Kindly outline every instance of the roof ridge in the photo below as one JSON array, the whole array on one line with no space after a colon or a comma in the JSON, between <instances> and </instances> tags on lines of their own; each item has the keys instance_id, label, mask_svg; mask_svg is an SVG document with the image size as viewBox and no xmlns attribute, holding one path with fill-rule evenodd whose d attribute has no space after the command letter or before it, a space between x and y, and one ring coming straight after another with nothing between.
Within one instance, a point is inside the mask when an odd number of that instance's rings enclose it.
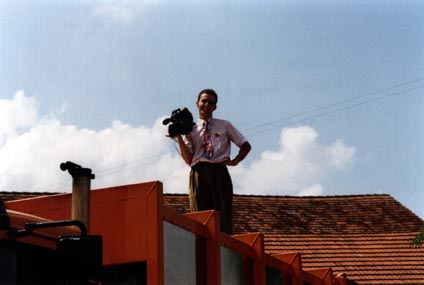
<instances>
[{"instance_id":1,"label":"roof ridge","mask_svg":"<svg viewBox=\"0 0 424 285\"><path fill-rule=\"evenodd\" d=\"M7 194L23 194L40 195L45 194L50 195L54 195L59 194L70 193L68 192L46 192L28 191L0 191L0 195Z\"/></svg>"},{"instance_id":2,"label":"roof ridge","mask_svg":"<svg viewBox=\"0 0 424 285\"><path fill-rule=\"evenodd\" d=\"M312 237L315 239L319 239L320 238L325 239L329 237L341 237L346 239L353 238L363 237L364 238L384 236L409 236L414 235L419 233L421 231L401 231L399 232L395 232L367 233L361 232L363 233L352 233L348 234L344 233L324 233L320 234L312 233L307 233L285 234L285 237L289 237L300 236L305 238ZM276 236L281 236L281 233L275 232L270 232L265 234L269 237Z\"/></svg>"},{"instance_id":3,"label":"roof ridge","mask_svg":"<svg viewBox=\"0 0 424 285\"><path fill-rule=\"evenodd\" d=\"M373 194L369 193L370 194L349 194L343 195L343 194L312 196L307 196L285 195L272 195L250 194L240 194L234 193L234 196L243 197L268 197L273 198L277 197L286 198L331 198L336 197L334 198L344 197L342 198L351 197L368 197L373 196L380 197L384 196L391 197L391 195L383 193L377 194L378 193ZM48 192L26 191L0 191L0 194L25 194L44 195L42 194L48 195L63 194L69 192ZM171 196L187 196L189 193L163 193L164 195Z\"/></svg>"},{"instance_id":4,"label":"roof ridge","mask_svg":"<svg viewBox=\"0 0 424 285\"><path fill-rule=\"evenodd\" d=\"M244 197L265 197L274 198L278 197L283 198L300 198L298 199L305 198L337 198L344 197L342 198L351 197L353 198L358 197L366 197L368 198L372 196L379 197L393 197L389 194L384 194L386 193L380 194L360 194L332 195L310 196L306 196L284 195L271 195L249 194L240 194L234 193L233 196ZM164 193L164 195L171 196L186 196L189 194L187 193Z\"/></svg>"},{"instance_id":5,"label":"roof ridge","mask_svg":"<svg viewBox=\"0 0 424 285\"><path fill-rule=\"evenodd\" d=\"M382 196L391 197L391 195L389 194L356 194L336 195L330 195L310 196L304 196L284 195L265 195L245 194L234 194L234 196L255 197L269 197L276 198L274 197L291 198L340 198L353 197L351 198L362 197L367 197L367 198L371 196L382 197Z\"/></svg>"}]
</instances>

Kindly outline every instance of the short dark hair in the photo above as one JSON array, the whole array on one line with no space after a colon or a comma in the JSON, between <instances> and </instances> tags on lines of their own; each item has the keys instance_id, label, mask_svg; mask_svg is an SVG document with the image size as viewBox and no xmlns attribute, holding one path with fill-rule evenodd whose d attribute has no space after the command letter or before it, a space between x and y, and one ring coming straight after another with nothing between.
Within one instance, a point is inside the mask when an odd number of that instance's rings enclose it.
<instances>
[{"instance_id":1,"label":"short dark hair","mask_svg":"<svg viewBox=\"0 0 424 285\"><path fill-rule=\"evenodd\" d=\"M205 89L201 91L199 92L201 93L199 93L197 101L199 101L201 95L203 94L207 94L212 96L215 97L215 103L219 102L218 101L218 96L216 92L212 89Z\"/></svg>"}]
</instances>

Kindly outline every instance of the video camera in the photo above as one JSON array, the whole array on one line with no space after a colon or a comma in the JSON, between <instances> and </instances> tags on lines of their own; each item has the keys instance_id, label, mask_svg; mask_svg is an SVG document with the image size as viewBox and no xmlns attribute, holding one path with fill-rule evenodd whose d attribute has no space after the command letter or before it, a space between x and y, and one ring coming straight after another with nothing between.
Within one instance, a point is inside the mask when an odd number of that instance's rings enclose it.
<instances>
[{"instance_id":1,"label":"video camera","mask_svg":"<svg viewBox=\"0 0 424 285\"><path fill-rule=\"evenodd\" d=\"M164 120L163 121L163 125L167 125L167 124L171 123L168 127L168 136L172 138L176 136L177 135L182 134L184 135L190 133L192 129L195 124L193 121L193 117L190 111L186 108L182 109L182 110L178 108L177 110L172 111L171 117Z\"/></svg>"}]
</instances>

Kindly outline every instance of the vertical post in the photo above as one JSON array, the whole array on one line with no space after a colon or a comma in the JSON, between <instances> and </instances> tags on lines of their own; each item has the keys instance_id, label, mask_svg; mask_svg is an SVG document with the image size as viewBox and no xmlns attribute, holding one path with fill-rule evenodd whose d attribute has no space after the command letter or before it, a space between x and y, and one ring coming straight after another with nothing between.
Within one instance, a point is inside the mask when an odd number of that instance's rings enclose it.
<instances>
[{"instance_id":1,"label":"vertical post","mask_svg":"<svg viewBox=\"0 0 424 285\"><path fill-rule=\"evenodd\" d=\"M82 175L77 175L73 177L72 192L72 210L71 219L80 221L84 223L88 230L89 217L90 197L91 181L90 177Z\"/></svg>"},{"instance_id":2,"label":"vertical post","mask_svg":"<svg viewBox=\"0 0 424 285\"><path fill-rule=\"evenodd\" d=\"M69 161L61 164L60 167L63 171L67 170L71 175L73 179L72 190L72 219L81 221L85 225L88 230L89 227L90 197L91 183L91 179L94 179L95 177L90 168L83 168L79 165Z\"/></svg>"}]
</instances>

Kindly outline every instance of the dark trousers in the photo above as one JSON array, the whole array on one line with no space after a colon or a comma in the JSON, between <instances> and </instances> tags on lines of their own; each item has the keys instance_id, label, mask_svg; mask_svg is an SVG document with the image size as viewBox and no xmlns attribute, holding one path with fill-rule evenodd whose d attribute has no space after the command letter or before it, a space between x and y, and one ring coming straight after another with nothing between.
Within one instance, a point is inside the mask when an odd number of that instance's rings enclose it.
<instances>
[{"instance_id":1,"label":"dark trousers","mask_svg":"<svg viewBox=\"0 0 424 285\"><path fill-rule=\"evenodd\" d=\"M190 210L193 212L207 210L216 210L219 212L220 222L220 227L221 231L231 235L232 231L232 214L233 192L233 188L232 181L227 168L225 165L200 162L193 166L190 173L189 190Z\"/></svg>"}]
</instances>

